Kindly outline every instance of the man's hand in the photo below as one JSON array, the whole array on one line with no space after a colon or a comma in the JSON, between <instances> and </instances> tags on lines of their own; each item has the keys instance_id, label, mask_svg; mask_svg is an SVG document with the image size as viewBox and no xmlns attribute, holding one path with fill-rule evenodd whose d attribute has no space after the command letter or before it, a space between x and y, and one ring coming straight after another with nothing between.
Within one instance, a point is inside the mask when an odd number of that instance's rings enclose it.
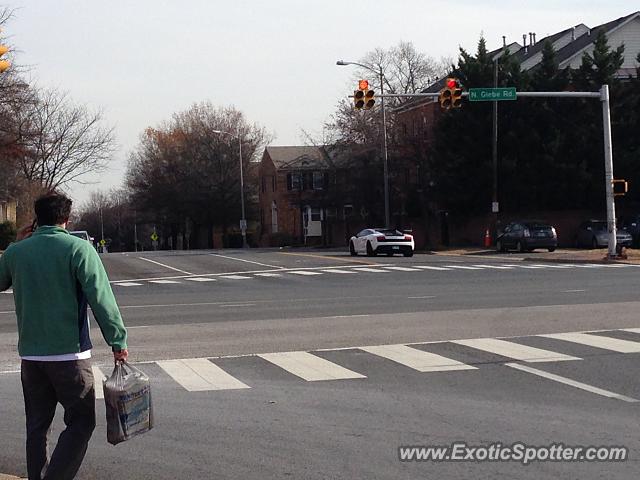
<instances>
[{"instance_id":1,"label":"man's hand","mask_svg":"<svg viewBox=\"0 0 640 480\"><path fill-rule=\"evenodd\" d=\"M114 361L126 361L128 357L128 351L129 350L125 349L124 350L116 351L113 352L114 357Z\"/></svg>"},{"instance_id":2,"label":"man's hand","mask_svg":"<svg viewBox=\"0 0 640 480\"><path fill-rule=\"evenodd\" d=\"M33 229L33 224L29 224L22 226L18 231L16 237L16 242L19 241L23 240L31 236L34 230Z\"/></svg>"}]
</instances>

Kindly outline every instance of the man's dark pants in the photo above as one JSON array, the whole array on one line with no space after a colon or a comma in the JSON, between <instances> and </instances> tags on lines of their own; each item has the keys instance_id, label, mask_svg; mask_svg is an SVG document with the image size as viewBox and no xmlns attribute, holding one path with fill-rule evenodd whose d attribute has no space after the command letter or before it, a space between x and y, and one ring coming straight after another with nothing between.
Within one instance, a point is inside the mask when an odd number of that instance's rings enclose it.
<instances>
[{"instance_id":1,"label":"man's dark pants","mask_svg":"<svg viewBox=\"0 0 640 480\"><path fill-rule=\"evenodd\" d=\"M49 362L22 360L21 377L25 402L27 437L26 445L27 467L29 480L65 480L74 478L84 458L90 438L95 427L95 401L94 378L90 361L84 360ZM58 402L63 406L66 429L60 434L55 450L48 461L47 439Z\"/></svg>"}]
</instances>

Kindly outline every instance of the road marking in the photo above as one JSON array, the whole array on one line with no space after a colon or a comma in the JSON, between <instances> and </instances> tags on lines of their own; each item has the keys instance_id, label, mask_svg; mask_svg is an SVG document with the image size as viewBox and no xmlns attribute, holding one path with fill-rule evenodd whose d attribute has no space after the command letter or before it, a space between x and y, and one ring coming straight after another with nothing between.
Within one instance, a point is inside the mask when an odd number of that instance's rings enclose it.
<instances>
[{"instance_id":1,"label":"road marking","mask_svg":"<svg viewBox=\"0 0 640 480\"><path fill-rule=\"evenodd\" d=\"M620 353L640 353L640 343L631 341L608 337L600 336L584 333L559 333L557 334L543 334L538 336L571 342L589 346L602 349L614 351Z\"/></svg>"},{"instance_id":2,"label":"road marking","mask_svg":"<svg viewBox=\"0 0 640 480\"><path fill-rule=\"evenodd\" d=\"M362 268L358 267L360 268L354 268L354 270L363 272L380 273L391 273L387 270L386 270L375 268L365 268L367 267Z\"/></svg>"},{"instance_id":3,"label":"road marking","mask_svg":"<svg viewBox=\"0 0 640 480\"><path fill-rule=\"evenodd\" d=\"M135 286L140 286L144 285L142 283L132 282L121 282L119 283L114 283L114 285L126 287Z\"/></svg>"},{"instance_id":4,"label":"road marking","mask_svg":"<svg viewBox=\"0 0 640 480\"><path fill-rule=\"evenodd\" d=\"M263 277L281 277L282 275L283 274L275 273L256 273L253 275Z\"/></svg>"},{"instance_id":5,"label":"road marking","mask_svg":"<svg viewBox=\"0 0 640 480\"><path fill-rule=\"evenodd\" d=\"M444 271L453 270L450 268L433 266L415 265L415 268L429 270Z\"/></svg>"},{"instance_id":6,"label":"road marking","mask_svg":"<svg viewBox=\"0 0 640 480\"><path fill-rule=\"evenodd\" d=\"M425 299L436 298L436 296L431 295L428 295L424 296L411 296L406 298L413 299Z\"/></svg>"},{"instance_id":7,"label":"road marking","mask_svg":"<svg viewBox=\"0 0 640 480\"><path fill-rule=\"evenodd\" d=\"M480 264L482 265L472 265L476 267L502 270L512 269L513 267L508 266L488 265Z\"/></svg>"},{"instance_id":8,"label":"road marking","mask_svg":"<svg viewBox=\"0 0 640 480\"><path fill-rule=\"evenodd\" d=\"M358 347L361 350L388 359L400 364L421 372L430 372L456 370L475 370L477 368L443 356L409 347L405 345L383 345L377 346Z\"/></svg>"},{"instance_id":9,"label":"road marking","mask_svg":"<svg viewBox=\"0 0 640 480\"><path fill-rule=\"evenodd\" d=\"M219 305L220 308L239 307L244 307L255 306L255 303L244 303L240 304L229 304Z\"/></svg>"},{"instance_id":10,"label":"road marking","mask_svg":"<svg viewBox=\"0 0 640 480\"><path fill-rule=\"evenodd\" d=\"M181 282L173 280L152 280L148 283L161 284L177 284L181 283Z\"/></svg>"},{"instance_id":11,"label":"road marking","mask_svg":"<svg viewBox=\"0 0 640 480\"><path fill-rule=\"evenodd\" d=\"M11 289L6 290L1 292L0 293L9 294L13 294L13 290Z\"/></svg>"},{"instance_id":12,"label":"road marking","mask_svg":"<svg viewBox=\"0 0 640 480\"><path fill-rule=\"evenodd\" d=\"M625 329L620 329L623 331L634 333L640 333L640 328L629 328Z\"/></svg>"},{"instance_id":13,"label":"road marking","mask_svg":"<svg viewBox=\"0 0 640 480\"><path fill-rule=\"evenodd\" d=\"M225 275L218 278L229 279L238 280L245 279L249 279L254 277L239 275Z\"/></svg>"},{"instance_id":14,"label":"road marking","mask_svg":"<svg viewBox=\"0 0 640 480\"><path fill-rule=\"evenodd\" d=\"M347 379L362 378L367 377L322 358L303 351L295 351L293 352L287 352L263 354L257 355L260 357L301 378L308 381L317 381Z\"/></svg>"},{"instance_id":15,"label":"road marking","mask_svg":"<svg viewBox=\"0 0 640 480\"><path fill-rule=\"evenodd\" d=\"M106 377L99 367L95 366L92 366L93 376L94 374L95 396L96 399L103 399L104 397L103 385L103 381Z\"/></svg>"},{"instance_id":16,"label":"road marking","mask_svg":"<svg viewBox=\"0 0 640 480\"><path fill-rule=\"evenodd\" d=\"M482 270L482 268L478 267L471 266L451 265L446 265L446 268L458 269L469 270Z\"/></svg>"},{"instance_id":17,"label":"road marking","mask_svg":"<svg viewBox=\"0 0 640 480\"><path fill-rule=\"evenodd\" d=\"M224 255L218 254L210 254L208 255L239 261L258 265L273 268L283 268L280 266L271 265L260 263L261 262L252 261Z\"/></svg>"},{"instance_id":18,"label":"road marking","mask_svg":"<svg viewBox=\"0 0 640 480\"><path fill-rule=\"evenodd\" d=\"M406 272L412 272L419 271L419 270L415 268L411 268L399 266L389 266L387 267L383 267L389 270L401 271Z\"/></svg>"},{"instance_id":19,"label":"road marking","mask_svg":"<svg viewBox=\"0 0 640 480\"><path fill-rule=\"evenodd\" d=\"M143 257L138 257L139 259L158 265L175 271L189 275L194 275L194 274L168 265Z\"/></svg>"},{"instance_id":20,"label":"road marking","mask_svg":"<svg viewBox=\"0 0 640 480\"><path fill-rule=\"evenodd\" d=\"M307 276L317 275L321 275L323 274L319 272L309 271L291 271L287 273L293 274Z\"/></svg>"},{"instance_id":21,"label":"road marking","mask_svg":"<svg viewBox=\"0 0 640 480\"><path fill-rule=\"evenodd\" d=\"M546 266L536 265L525 265L507 264L502 264L502 266L507 267L511 267L527 269L541 269L546 268Z\"/></svg>"},{"instance_id":22,"label":"road marking","mask_svg":"<svg viewBox=\"0 0 640 480\"><path fill-rule=\"evenodd\" d=\"M196 282L209 282L216 281L216 279L204 277L195 277L191 278L186 278L185 280Z\"/></svg>"},{"instance_id":23,"label":"road marking","mask_svg":"<svg viewBox=\"0 0 640 480\"><path fill-rule=\"evenodd\" d=\"M577 388L583 390L610 398L632 403L638 402L639 400L596 387L586 384L564 377L526 366L513 363L507 363L506 366L542 377L551 380Z\"/></svg>"},{"instance_id":24,"label":"road marking","mask_svg":"<svg viewBox=\"0 0 640 480\"><path fill-rule=\"evenodd\" d=\"M575 267L580 268L603 268L604 266L605 265L597 264L575 264Z\"/></svg>"},{"instance_id":25,"label":"road marking","mask_svg":"<svg viewBox=\"0 0 640 480\"><path fill-rule=\"evenodd\" d=\"M551 264L543 264L545 265L539 264L535 264L531 266L545 268L566 269L569 269L574 267L571 265L567 265L561 264L563 265Z\"/></svg>"},{"instance_id":26,"label":"road marking","mask_svg":"<svg viewBox=\"0 0 640 480\"><path fill-rule=\"evenodd\" d=\"M606 264L602 266L606 268L626 268L630 266L631 265L625 264Z\"/></svg>"},{"instance_id":27,"label":"road marking","mask_svg":"<svg viewBox=\"0 0 640 480\"><path fill-rule=\"evenodd\" d=\"M350 274L354 274L358 273L354 271L337 269L331 268L333 269L322 270L320 271L327 273Z\"/></svg>"},{"instance_id":28,"label":"road marking","mask_svg":"<svg viewBox=\"0 0 640 480\"><path fill-rule=\"evenodd\" d=\"M584 289L575 289L571 290L566 290L562 292L564 293L579 293L586 292L586 290Z\"/></svg>"},{"instance_id":29,"label":"road marking","mask_svg":"<svg viewBox=\"0 0 640 480\"><path fill-rule=\"evenodd\" d=\"M305 257L318 258L322 259L327 260L327 259L335 261L348 262L368 265L372 262L363 260L359 260L352 258L335 257L327 255L327 256L320 255L299 253L283 252L276 252L282 255L301 256Z\"/></svg>"},{"instance_id":30,"label":"road marking","mask_svg":"<svg viewBox=\"0 0 640 480\"><path fill-rule=\"evenodd\" d=\"M457 344L499 355L510 358L531 363L538 362L581 360L579 358L555 352L528 346L493 338L477 338L479 339L455 340L451 342Z\"/></svg>"},{"instance_id":31,"label":"road marking","mask_svg":"<svg viewBox=\"0 0 640 480\"><path fill-rule=\"evenodd\" d=\"M188 391L209 391L214 390L247 389L251 387L241 382L207 359L205 358L190 358L192 359L169 360L155 362L179 384Z\"/></svg>"}]
</instances>

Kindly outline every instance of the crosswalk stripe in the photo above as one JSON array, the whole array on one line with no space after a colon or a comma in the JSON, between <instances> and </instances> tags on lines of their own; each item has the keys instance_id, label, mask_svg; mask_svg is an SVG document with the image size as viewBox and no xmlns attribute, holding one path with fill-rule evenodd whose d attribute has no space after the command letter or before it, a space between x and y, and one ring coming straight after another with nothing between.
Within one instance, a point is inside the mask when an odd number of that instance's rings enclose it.
<instances>
[{"instance_id":1,"label":"crosswalk stripe","mask_svg":"<svg viewBox=\"0 0 640 480\"><path fill-rule=\"evenodd\" d=\"M446 265L447 268L455 269L472 270L482 270L482 268L478 267L471 266L451 265Z\"/></svg>"},{"instance_id":2,"label":"crosswalk stripe","mask_svg":"<svg viewBox=\"0 0 640 480\"><path fill-rule=\"evenodd\" d=\"M580 360L579 358L555 352L528 346L493 338L477 338L479 339L457 340L451 341L453 343L469 347L510 358L531 363L538 362Z\"/></svg>"},{"instance_id":3,"label":"crosswalk stripe","mask_svg":"<svg viewBox=\"0 0 640 480\"><path fill-rule=\"evenodd\" d=\"M132 286L140 286L144 285L142 283L132 282L117 282L119 283L114 283L114 285L127 287Z\"/></svg>"},{"instance_id":4,"label":"crosswalk stripe","mask_svg":"<svg viewBox=\"0 0 640 480\"><path fill-rule=\"evenodd\" d=\"M376 268L372 268L364 267L362 268L355 268L354 270L360 271L363 272L382 273L391 273L387 270Z\"/></svg>"},{"instance_id":5,"label":"crosswalk stripe","mask_svg":"<svg viewBox=\"0 0 640 480\"><path fill-rule=\"evenodd\" d=\"M235 275L225 275L218 278L237 280L253 278L249 276Z\"/></svg>"},{"instance_id":6,"label":"crosswalk stripe","mask_svg":"<svg viewBox=\"0 0 640 480\"><path fill-rule=\"evenodd\" d=\"M317 381L347 379L366 378L365 376L307 352L299 351L287 352L261 354L258 356L303 379L309 381Z\"/></svg>"},{"instance_id":7,"label":"crosswalk stripe","mask_svg":"<svg viewBox=\"0 0 640 480\"><path fill-rule=\"evenodd\" d=\"M151 280L148 282L158 284L177 284L181 283L181 282L173 280Z\"/></svg>"},{"instance_id":8,"label":"crosswalk stripe","mask_svg":"<svg viewBox=\"0 0 640 480\"><path fill-rule=\"evenodd\" d=\"M431 372L455 370L469 370L477 368L449 358L433 353L420 350L404 345L382 345L380 346L373 346L359 347L359 349L377 356L385 358L413 369L422 372Z\"/></svg>"},{"instance_id":9,"label":"crosswalk stripe","mask_svg":"<svg viewBox=\"0 0 640 480\"><path fill-rule=\"evenodd\" d=\"M625 329L621 329L624 331L634 333L640 333L640 328L629 328Z\"/></svg>"},{"instance_id":10,"label":"crosswalk stripe","mask_svg":"<svg viewBox=\"0 0 640 480\"><path fill-rule=\"evenodd\" d=\"M327 273L350 274L355 274L358 272L348 270L336 269L331 268L333 269L322 270L320 271Z\"/></svg>"},{"instance_id":11,"label":"crosswalk stripe","mask_svg":"<svg viewBox=\"0 0 640 480\"><path fill-rule=\"evenodd\" d=\"M614 338L583 333L559 333L557 334L549 334L537 335L543 337L571 342L621 353L640 353L640 342L636 342Z\"/></svg>"},{"instance_id":12,"label":"crosswalk stripe","mask_svg":"<svg viewBox=\"0 0 640 480\"><path fill-rule=\"evenodd\" d=\"M398 266L389 266L384 268L391 270L399 271L412 272L419 271L419 270L415 268L411 268Z\"/></svg>"},{"instance_id":13,"label":"crosswalk stripe","mask_svg":"<svg viewBox=\"0 0 640 480\"><path fill-rule=\"evenodd\" d=\"M571 265L557 264L535 264L531 266L544 268L561 269L569 269L574 267Z\"/></svg>"},{"instance_id":14,"label":"crosswalk stripe","mask_svg":"<svg viewBox=\"0 0 640 480\"><path fill-rule=\"evenodd\" d=\"M100 368L96 366L92 366L93 376L94 374L95 396L96 399L104 399L103 383L103 379L107 378L103 373Z\"/></svg>"},{"instance_id":15,"label":"crosswalk stripe","mask_svg":"<svg viewBox=\"0 0 640 480\"><path fill-rule=\"evenodd\" d=\"M258 273L254 274L254 275L262 277L281 277L282 275L278 273L270 273L266 272L268 273Z\"/></svg>"},{"instance_id":16,"label":"crosswalk stripe","mask_svg":"<svg viewBox=\"0 0 640 480\"><path fill-rule=\"evenodd\" d=\"M323 273L311 271L291 271L287 273L305 276L320 275Z\"/></svg>"},{"instance_id":17,"label":"crosswalk stripe","mask_svg":"<svg viewBox=\"0 0 640 480\"><path fill-rule=\"evenodd\" d=\"M13 290L11 289L7 289L9 290L6 290L2 292L0 292L1 293L8 294L12 294L13 292Z\"/></svg>"},{"instance_id":18,"label":"crosswalk stripe","mask_svg":"<svg viewBox=\"0 0 640 480\"><path fill-rule=\"evenodd\" d=\"M509 266L491 265L482 264L478 265L474 265L472 266L483 268L495 269L502 270L512 269L514 268Z\"/></svg>"},{"instance_id":19,"label":"crosswalk stripe","mask_svg":"<svg viewBox=\"0 0 640 480\"><path fill-rule=\"evenodd\" d=\"M631 266L628 264L606 264L602 266L606 268L627 268Z\"/></svg>"},{"instance_id":20,"label":"crosswalk stripe","mask_svg":"<svg viewBox=\"0 0 640 480\"><path fill-rule=\"evenodd\" d=\"M571 386L579 389L610 398L616 399L632 403L638 402L639 400L596 387L564 377L554 374L522 365L511 363L507 363L506 366L542 377L551 380Z\"/></svg>"},{"instance_id":21,"label":"crosswalk stripe","mask_svg":"<svg viewBox=\"0 0 640 480\"><path fill-rule=\"evenodd\" d=\"M156 362L159 366L179 384L188 391L206 391L217 390L246 389L250 387L235 378L207 359L205 358L192 358L190 359L169 360Z\"/></svg>"},{"instance_id":22,"label":"crosswalk stripe","mask_svg":"<svg viewBox=\"0 0 640 480\"><path fill-rule=\"evenodd\" d=\"M448 271L453 270L450 268L433 266L415 265L415 268L429 270L444 271Z\"/></svg>"},{"instance_id":23,"label":"crosswalk stripe","mask_svg":"<svg viewBox=\"0 0 640 480\"><path fill-rule=\"evenodd\" d=\"M575 267L580 268L603 268L604 266L605 265L597 264L575 264Z\"/></svg>"},{"instance_id":24,"label":"crosswalk stripe","mask_svg":"<svg viewBox=\"0 0 640 480\"><path fill-rule=\"evenodd\" d=\"M507 264L502 264L502 266L507 267L517 268L528 269L541 269L546 268L546 266L536 265L525 265Z\"/></svg>"},{"instance_id":25,"label":"crosswalk stripe","mask_svg":"<svg viewBox=\"0 0 640 480\"><path fill-rule=\"evenodd\" d=\"M216 281L216 279L205 277L195 277L191 278L186 278L186 280L196 282L209 282Z\"/></svg>"}]
</instances>

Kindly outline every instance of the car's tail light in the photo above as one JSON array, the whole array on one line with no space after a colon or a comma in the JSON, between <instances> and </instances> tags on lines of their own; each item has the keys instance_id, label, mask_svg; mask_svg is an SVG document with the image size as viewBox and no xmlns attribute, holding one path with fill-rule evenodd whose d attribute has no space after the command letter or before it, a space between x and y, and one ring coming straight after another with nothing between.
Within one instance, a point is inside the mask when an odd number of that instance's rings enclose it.
<instances>
[{"instance_id":1,"label":"car's tail light","mask_svg":"<svg viewBox=\"0 0 640 480\"><path fill-rule=\"evenodd\" d=\"M376 236L377 241L385 241L386 239L386 237L384 236Z\"/></svg>"},{"instance_id":2,"label":"car's tail light","mask_svg":"<svg viewBox=\"0 0 640 480\"><path fill-rule=\"evenodd\" d=\"M557 233L555 228L553 226L551 229L552 234L554 238L557 237Z\"/></svg>"},{"instance_id":3,"label":"car's tail light","mask_svg":"<svg viewBox=\"0 0 640 480\"><path fill-rule=\"evenodd\" d=\"M410 235L405 235L404 238L404 240L409 241L413 240L412 239L412 236Z\"/></svg>"},{"instance_id":4,"label":"car's tail light","mask_svg":"<svg viewBox=\"0 0 640 480\"><path fill-rule=\"evenodd\" d=\"M531 236L530 233L529 229L527 228L525 228L524 231L524 237L529 238Z\"/></svg>"}]
</instances>

